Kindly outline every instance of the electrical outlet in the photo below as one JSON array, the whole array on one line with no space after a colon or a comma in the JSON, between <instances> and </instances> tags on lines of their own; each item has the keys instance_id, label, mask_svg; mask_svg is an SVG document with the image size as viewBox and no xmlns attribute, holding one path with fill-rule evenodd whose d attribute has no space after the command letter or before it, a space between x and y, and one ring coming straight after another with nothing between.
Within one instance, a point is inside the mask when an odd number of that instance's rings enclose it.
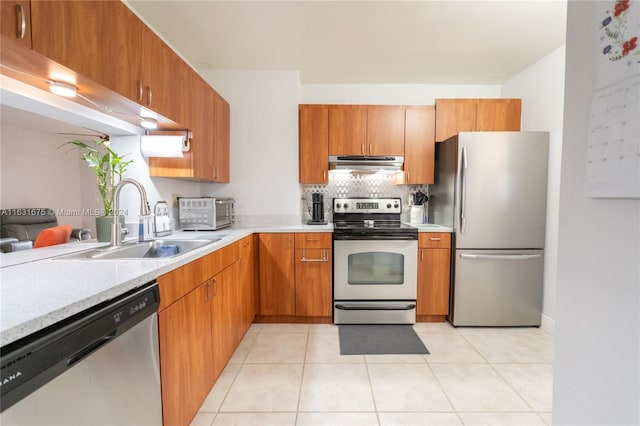
<instances>
[{"instance_id":1,"label":"electrical outlet","mask_svg":"<svg viewBox=\"0 0 640 426\"><path fill-rule=\"evenodd\" d=\"M177 194L171 194L171 207L174 208L178 208L178 199L179 195Z\"/></svg>"}]
</instances>

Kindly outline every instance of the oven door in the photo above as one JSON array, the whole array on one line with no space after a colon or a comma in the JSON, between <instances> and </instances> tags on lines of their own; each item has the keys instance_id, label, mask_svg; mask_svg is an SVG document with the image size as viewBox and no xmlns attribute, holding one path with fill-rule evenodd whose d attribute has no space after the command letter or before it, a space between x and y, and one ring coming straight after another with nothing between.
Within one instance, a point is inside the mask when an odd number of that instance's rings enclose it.
<instances>
[{"instance_id":1,"label":"oven door","mask_svg":"<svg viewBox=\"0 0 640 426\"><path fill-rule=\"evenodd\" d=\"M334 240L334 300L411 300L415 301L417 293L417 240L374 240L367 239L363 240Z\"/></svg>"}]
</instances>

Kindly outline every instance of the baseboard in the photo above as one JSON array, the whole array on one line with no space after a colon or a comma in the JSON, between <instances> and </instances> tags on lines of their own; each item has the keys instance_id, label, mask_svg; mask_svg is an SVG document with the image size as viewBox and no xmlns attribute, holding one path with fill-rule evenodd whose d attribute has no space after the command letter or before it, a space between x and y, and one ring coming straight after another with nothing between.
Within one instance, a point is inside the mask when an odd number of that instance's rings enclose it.
<instances>
[{"instance_id":1,"label":"baseboard","mask_svg":"<svg viewBox=\"0 0 640 426\"><path fill-rule=\"evenodd\" d=\"M542 313L541 324L541 328L549 333L553 335L555 334L555 319L552 318L543 314Z\"/></svg>"}]
</instances>

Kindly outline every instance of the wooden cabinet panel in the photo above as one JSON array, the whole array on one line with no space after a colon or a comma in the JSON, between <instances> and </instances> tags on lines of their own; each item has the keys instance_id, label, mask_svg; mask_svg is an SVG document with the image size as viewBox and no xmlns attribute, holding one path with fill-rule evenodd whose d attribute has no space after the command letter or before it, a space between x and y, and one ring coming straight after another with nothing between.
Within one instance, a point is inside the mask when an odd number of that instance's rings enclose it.
<instances>
[{"instance_id":1,"label":"wooden cabinet panel","mask_svg":"<svg viewBox=\"0 0 640 426\"><path fill-rule=\"evenodd\" d=\"M451 248L451 234L447 233L419 233L418 248Z\"/></svg>"},{"instance_id":2,"label":"wooden cabinet panel","mask_svg":"<svg viewBox=\"0 0 640 426\"><path fill-rule=\"evenodd\" d=\"M367 121L366 154L371 155L404 155L405 124L405 108L394 106L377 106L367 108Z\"/></svg>"},{"instance_id":3,"label":"wooden cabinet panel","mask_svg":"<svg viewBox=\"0 0 640 426\"><path fill-rule=\"evenodd\" d=\"M214 149L214 176L213 181L221 183L226 183L230 182L230 106L227 101L214 91L213 93L214 97L214 135L213 139Z\"/></svg>"},{"instance_id":4,"label":"wooden cabinet panel","mask_svg":"<svg viewBox=\"0 0 640 426\"><path fill-rule=\"evenodd\" d=\"M210 303L211 285L207 281L163 311L159 312L158 316L160 347L160 362L162 394L163 424L168 425L189 424L209 392L214 382L213 367Z\"/></svg>"},{"instance_id":5,"label":"wooden cabinet panel","mask_svg":"<svg viewBox=\"0 0 640 426\"><path fill-rule=\"evenodd\" d=\"M451 233L420 233L418 244L419 248L418 267L418 282L417 315L439 316L443 317L449 313L450 274L450 261Z\"/></svg>"},{"instance_id":6,"label":"wooden cabinet panel","mask_svg":"<svg viewBox=\"0 0 640 426\"><path fill-rule=\"evenodd\" d=\"M239 258L240 262L240 279L238 280L241 286L242 314L243 334L249 328L255 317L256 283L255 277L257 269L255 265L256 256L255 252L254 237L251 235L240 240L240 254Z\"/></svg>"},{"instance_id":7,"label":"wooden cabinet panel","mask_svg":"<svg viewBox=\"0 0 640 426\"><path fill-rule=\"evenodd\" d=\"M163 310L178 300L211 277L205 265L206 258L202 257L181 267L162 275L157 279L160 293L160 302L159 311Z\"/></svg>"},{"instance_id":8,"label":"wooden cabinet panel","mask_svg":"<svg viewBox=\"0 0 640 426\"><path fill-rule=\"evenodd\" d=\"M319 316L330 317L332 314L332 253L331 249L296 249L295 282L295 312L296 316Z\"/></svg>"},{"instance_id":9,"label":"wooden cabinet panel","mask_svg":"<svg viewBox=\"0 0 640 426\"><path fill-rule=\"evenodd\" d=\"M295 248L298 249L307 248L305 249L324 248L332 248L332 234L327 232L328 233L317 232L319 233L295 233Z\"/></svg>"},{"instance_id":10,"label":"wooden cabinet panel","mask_svg":"<svg viewBox=\"0 0 640 426\"><path fill-rule=\"evenodd\" d=\"M30 1L26 0L21 1L17 0L4 0L0 2L0 33L3 37L1 42L10 42L30 50L32 46L31 37L31 24Z\"/></svg>"},{"instance_id":11,"label":"wooden cabinet panel","mask_svg":"<svg viewBox=\"0 0 640 426\"><path fill-rule=\"evenodd\" d=\"M476 131L519 131L521 124L521 99L478 99L476 115Z\"/></svg>"},{"instance_id":12,"label":"wooden cabinet panel","mask_svg":"<svg viewBox=\"0 0 640 426\"><path fill-rule=\"evenodd\" d=\"M141 75L142 71L142 29L144 25L134 13L120 1L107 1L103 7L102 26L104 33L100 38L101 47L100 52L102 60L102 72L98 81L102 85L132 100L137 103L141 103L143 98Z\"/></svg>"},{"instance_id":13,"label":"wooden cabinet panel","mask_svg":"<svg viewBox=\"0 0 640 426\"><path fill-rule=\"evenodd\" d=\"M305 184L319 183L324 184L328 183L329 130L329 109L326 107L299 107L299 182Z\"/></svg>"},{"instance_id":14,"label":"wooden cabinet panel","mask_svg":"<svg viewBox=\"0 0 640 426\"><path fill-rule=\"evenodd\" d=\"M366 153L366 148L367 112L366 107L362 106L344 105L346 106L332 106L329 110L329 155L361 155Z\"/></svg>"},{"instance_id":15,"label":"wooden cabinet panel","mask_svg":"<svg viewBox=\"0 0 640 426\"><path fill-rule=\"evenodd\" d=\"M434 182L434 159L435 137L435 111L434 107L406 108L405 125L405 148L404 171L406 184L430 184Z\"/></svg>"},{"instance_id":16,"label":"wooden cabinet panel","mask_svg":"<svg viewBox=\"0 0 640 426\"><path fill-rule=\"evenodd\" d=\"M236 329L238 322L238 312L240 309L241 302L237 297L236 292L239 262L236 262L211 279L213 291L212 296L211 314L212 322L213 360L213 373L214 377L218 377L233 353L237 344L236 339Z\"/></svg>"},{"instance_id":17,"label":"wooden cabinet panel","mask_svg":"<svg viewBox=\"0 0 640 426\"><path fill-rule=\"evenodd\" d=\"M31 0L32 44L35 51L76 72L95 81L101 81L104 64L101 56L104 27L102 19L105 1L61 1Z\"/></svg>"},{"instance_id":18,"label":"wooden cabinet panel","mask_svg":"<svg viewBox=\"0 0 640 426\"><path fill-rule=\"evenodd\" d=\"M476 99L436 99L436 111L435 140L439 142L443 141L456 134L463 131L474 131L476 128Z\"/></svg>"},{"instance_id":19,"label":"wooden cabinet panel","mask_svg":"<svg viewBox=\"0 0 640 426\"><path fill-rule=\"evenodd\" d=\"M259 260L260 290L259 295L260 315L295 315L295 307L294 244L293 234L287 233L260 233L259 238Z\"/></svg>"},{"instance_id":20,"label":"wooden cabinet panel","mask_svg":"<svg viewBox=\"0 0 640 426\"><path fill-rule=\"evenodd\" d=\"M213 180L215 172L214 167L214 112L215 107L214 92L206 82L194 72L191 76L191 102L192 112L189 126L192 131L192 142L190 153L192 158L193 176L200 179Z\"/></svg>"},{"instance_id":21,"label":"wooden cabinet panel","mask_svg":"<svg viewBox=\"0 0 640 426\"><path fill-rule=\"evenodd\" d=\"M450 274L450 249L419 249L418 272L417 315L439 315L443 316L448 314L449 310Z\"/></svg>"}]
</instances>

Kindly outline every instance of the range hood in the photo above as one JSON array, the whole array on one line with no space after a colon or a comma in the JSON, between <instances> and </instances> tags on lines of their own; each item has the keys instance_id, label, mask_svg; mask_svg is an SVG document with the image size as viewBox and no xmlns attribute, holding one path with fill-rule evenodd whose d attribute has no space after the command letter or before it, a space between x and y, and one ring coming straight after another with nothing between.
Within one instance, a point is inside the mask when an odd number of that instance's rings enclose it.
<instances>
[{"instance_id":1,"label":"range hood","mask_svg":"<svg viewBox=\"0 0 640 426\"><path fill-rule=\"evenodd\" d=\"M329 162L332 169L349 169L357 171L374 171L383 170L396 171L401 170L404 160L404 156L370 156L349 155L345 156L329 156Z\"/></svg>"}]
</instances>

